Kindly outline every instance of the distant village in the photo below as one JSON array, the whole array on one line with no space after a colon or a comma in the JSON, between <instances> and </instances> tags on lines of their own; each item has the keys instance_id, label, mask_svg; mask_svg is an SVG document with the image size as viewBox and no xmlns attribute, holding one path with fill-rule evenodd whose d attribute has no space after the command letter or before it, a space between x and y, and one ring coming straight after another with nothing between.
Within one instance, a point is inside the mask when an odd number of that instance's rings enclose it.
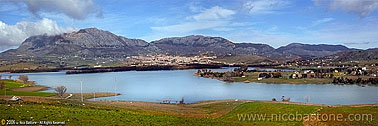
<instances>
[{"instance_id":1,"label":"distant village","mask_svg":"<svg viewBox=\"0 0 378 126\"><path fill-rule=\"evenodd\" d=\"M218 57L214 56L193 56L189 57L183 56L177 56L159 55L148 55L144 56L137 56L127 57L130 59L123 63L130 65L175 65L194 64L205 64L218 63L222 63L220 62L214 61L212 60Z\"/></svg>"}]
</instances>

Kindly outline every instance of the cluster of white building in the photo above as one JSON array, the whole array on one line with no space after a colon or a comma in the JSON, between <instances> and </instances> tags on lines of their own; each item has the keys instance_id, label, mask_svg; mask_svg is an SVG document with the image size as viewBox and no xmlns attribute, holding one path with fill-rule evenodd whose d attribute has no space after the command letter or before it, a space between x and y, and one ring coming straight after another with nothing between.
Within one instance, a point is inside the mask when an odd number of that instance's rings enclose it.
<instances>
[{"instance_id":1,"label":"cluster of white building","mask_svg":"<svg viewBox=\"0 0 378 126\"><path fill-rule=\"evenodd\" d=\"M191 56L193 57L185 56L176 56L158 55L148 55L146 56L133 56L129 59L134 63L132 64L153 65L171 65L186 64L190 64L194 63L203 64L214 63L216 62L211 60L217 58L216 56Z\"/></svg>"}]
</instances>

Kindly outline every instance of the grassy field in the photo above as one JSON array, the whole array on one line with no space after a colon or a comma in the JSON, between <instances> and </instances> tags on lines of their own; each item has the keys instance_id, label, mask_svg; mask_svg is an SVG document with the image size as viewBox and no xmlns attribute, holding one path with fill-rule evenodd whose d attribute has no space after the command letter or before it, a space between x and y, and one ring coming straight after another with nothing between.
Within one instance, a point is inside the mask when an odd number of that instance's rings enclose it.
<instances>
[{"instance_id":1,"label":"grassy field","mask_svg":"<svg viewBox=\"0 0 378 126\"><path fill-rule=\"evenodd\" d=\"M259 72L253 72L249 73L246 73L246 77L232 77L233 81L238 82L243 82L247 81L252 82L267 83L284 84L328 84L332 83L333 80L330 78L309 78L293 79L284 77L280 78L265 78L261 80L258 80L257 81ZM284 74L283 76L288 76ZM284 73L283 71L282 73Z\"/></svg>"},{"instance_id":2,"label":"grassy field","mask_svg":"<svg viewBox=\"0 0 378 126\"><path fill-rule=\"evenodd\" d=\"M280 119L276 118L276 116L271 116L274 114L307 114L316 113L316 110L320 108L320 106L298 105L291 104L275 103L253 102L249 103L243 104L236 108L231 112L220 118L220 120L235 120L235 123L244 124L252 123L255 125L301 125L303 120L300 120L299 116L297 121L283 121L287 119L288 118ZM245 115L254 116L255 116L255 120L249 118ZM258 115L260 118L257 117Z\"/></svg>"},{"instance_id":3,"label":"grassy field","mask_svg":"<svg viewBox=\"0 0 378 126\"><path fill-rule=\"evenodd\" d=\"M33 103L29 102L17 103L11 103L8 101L0 100L0 109L4 111L0 115L0 119L14 120L19 121L63 121L68 125L228 125L226 126L235 125L303 125L303 120L298 116L294 116L299 120L289 121L284 121L285 117L281 120L275 120L273 114L289 114L287 115L311 114L318 113L318 109L322 113L337 113L348 114L357 112L360 113L368 113L373 114L373 121L332 122L324 121L320 122L323 124L351 125L371 125L378 124L378 106L354 107L343 106L341 107L332 107L308 105L289 104L283 103L261 102L247 102L239 105L230 112L226 113L219 117L215 118L201 117L197 118L193 117L185 117L170 115L163 113L156 113L153 111L142 111L139 109L131 109L123 107L112 107L94 104L81 105L73 103L60 102L48 103ZM210 113L216 113L224 106L222 102L218 103L201 104L196 107L203 108L198 111L206 111ZM248 120L248 118L242 119L240 114L251 114L266 115L265 119ZM170 106L181 106L179 105L167 105ZM183 105L187 107L191 105Z\"/></svg>"},{"instance_id":4,"label":"grassy field","mask_svg":"<svg viewBox=\"0 0 378 126\"><path fill-rule=\"evenodd\" d=\"M0 80L1 81L3 81L6 87L6 91L5 89L1 89L0 91L0 95L2 96L6 94L7 95L24 96L43 96L45 97L50 96L54 96L55 94L56 93L40 92L23 91L10 91L13 89L26 87L29 85L19 82L17 82L13 80Z\"/></svg>"},{"instance_id":5,"label":"grassy field","mask_svg":"<svg viewBox=\"0 0 378 126\"><path fill-rule=\"evenodd\" d=\"M0 105L0 109L5 111L0 115L2 119L7 119L28 121L39 121L43 120L50 121L64 121L68 125L153 125L186 125L198 123L199 124L207 124L220 125L222 124L213 120L205 119L199 119L187 118L175 117L163 115L157 115L146 113L139 113L122 109L102 107L88 106L84 106L68 104L26 104L22 106L18 105L13 105L9 107L5 105Z\"/></svg>"},{"instance_id":6,"label":"grassy field","mask_svg":"<svg viewBox=\"0 0 378 126\"><path fill-rule=\"evenodd\" d=\"M323 114L327 114L329 115L337 113L338 114L342 114L343 116L342 120L345 120L343 121L339 121L331 119L332 120L327 121L327 124L332 125L378 125L378 106L374 106L358 107L350 107L346 106L348 107L341 107L329 108L325 108L321 111L318 113ZM374 121L368 121L370 117L369 118L369 114L373 115L371 116L373 120ZM354 121L356 120L361 120L359 121Z\"/></svg>"}]
</instances>

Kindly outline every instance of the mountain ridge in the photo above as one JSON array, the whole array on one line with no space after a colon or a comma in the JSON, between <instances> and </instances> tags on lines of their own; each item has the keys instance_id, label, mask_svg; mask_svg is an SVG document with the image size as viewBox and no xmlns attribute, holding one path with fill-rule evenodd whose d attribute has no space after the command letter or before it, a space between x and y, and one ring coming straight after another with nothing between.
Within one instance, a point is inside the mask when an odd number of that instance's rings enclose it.
<instances>
[{"instance_id":1,"label":"mountain ridge","mask_svg":"<svg viewBox=\"0 0 378 126\"><path fill-rule=\"evenodd\" d=\"M221 37L217 37L198 35L192 35L181 37L174 37L164 38L150 42L140 39L130 39L122 36L116 35L108 31L102 30L95 28L87 28L85 29L81 29L75 32L59 34L60 35L42 35L32 36L26 39L17 49L13 49L0 53L1 56L6 57L11 57L17 55L34 56L38 57L51 56L69 56L78 55L84 57L123 57L135 55L142 55L154 53L173 55L194 55L203 54L226 55L258 55L268 57L275 57L279 58L286 57L303 57L301 58L321 57L335 54L341 52L351 50L353 50L343 45L333 45L321 44L315 45L296 43L292 43L285 46L282 46L276 49L269 45L258 43L236 43Z\"/></svg>"},{"instance_id":2,"label":"mountain ridge","mask_svg":"<svg viewBox=\"0 0 378 126\"><path fill-rule=\"evenodd\" d=\"M332 59L336 61L367 61L378 60L378 48L369 48L371 49L362 50L358 50L348 51L337 53L333 55L328 56L325 58L329 58Z\"/></svg>"}]
</instances>

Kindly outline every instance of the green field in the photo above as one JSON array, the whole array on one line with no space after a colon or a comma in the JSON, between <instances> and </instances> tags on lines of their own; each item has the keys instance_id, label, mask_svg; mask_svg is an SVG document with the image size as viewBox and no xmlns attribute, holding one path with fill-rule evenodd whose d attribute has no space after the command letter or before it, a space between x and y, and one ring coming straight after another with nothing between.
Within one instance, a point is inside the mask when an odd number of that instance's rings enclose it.
<instances>
[{"instance_id":1,"label":"green field","mask_svg":"<svg viewBox=\"0 0 378 126\"><path fill-rule=\"evenodd\" d=\"M229 113L219 119L222 120L237 120L241 119L239 123L244 124L252 123L258 125L301 125L303 121L298 118L298 120L290 121L283 121L288 118L285 117L284 119L280 120L277 118L276 120L276 116L272 116L272 114L309 114L316 113L316 110L320 108L319 106L299 105L276 103L251 102L253 103L249 103L243 104L239 106ZM255 120L251 119L251 120L247 117L241 115L253 115L255 116ZM259 119L257 116L259 116L260 120ZM261 117L266 117L264 118L266 119L262 118ZM244 117L246 118L241 118Z\"/></svg>"},{"instance_id":2,"label":"green field","mask_svg":"<svg viewBox=\"0 0 378 126\"><path fill-rule=\"evenodd\" d=\"M1 81L3 81L6 86L6 91L5 89L1 89L0 91L0 95L3 96L6 94L6 95L11 96L13 95L18 96L41 96L45 97L50 96L54 96L55 94L56 93L40 92L26 92L12 91L9 89L24 87L28 86L29 85L19 82L17 82L13 80L0 80Z\"/></svg>"},{"instance_id":3,"label":"green field","mask_svg":"<svg viewBox=\"0 0 378 126\"><path fill-rule=\"evenodd\" d=\"M317 109L321 109L320 113L369 113L373 114L373 121L332 122L322 121L324 123L346 125L373 125L378 124L378 107L367 106L367 107L328 107L305 105L301 105L278 103L252 102L245 103L238 106L230 112L218 118L187 118L161 114L157 114L153 112L145 112L137 111L125 108L112 107L90 104L84 106L82 105L71 103L22 103L21 105L16 103L10 103L6 104L6 101L1 100L0 109L4 110L0 116L1 119L21 121L64 121L68 125L228 125L226 126L235 125L301 125L304 123L300 120L288 121L280 120L276 120L270 115L275 114L312 114L317 113ZM266 120L248 120L248 118L242 119L240 122L240 114L253 114L266 115ZM216 107L220 104L210 104L205 107ZM302 117L296 116L295 118L299 119Z\"/></svg>"}]
</instances>

